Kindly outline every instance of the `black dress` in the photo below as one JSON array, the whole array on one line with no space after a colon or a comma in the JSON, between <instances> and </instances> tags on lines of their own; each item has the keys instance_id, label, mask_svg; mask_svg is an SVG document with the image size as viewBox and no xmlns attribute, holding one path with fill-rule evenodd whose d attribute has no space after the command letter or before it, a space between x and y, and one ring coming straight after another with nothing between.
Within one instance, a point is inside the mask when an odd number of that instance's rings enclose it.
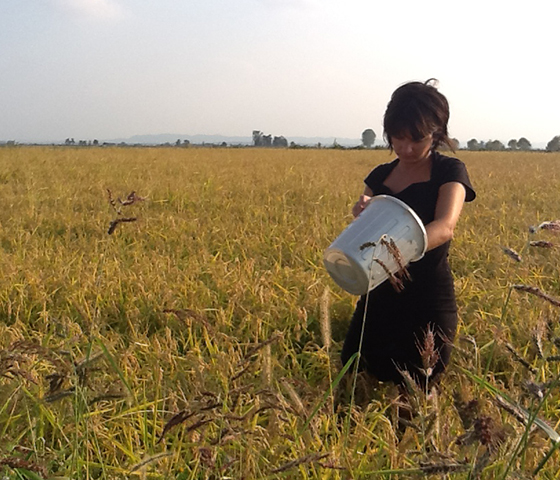
<instances>
[{"instance_id":1,"label":"black dress","mask_svg":"<svg viewBox=\"0 0 560 480\"><path fill-rule=\"evenodd\" d=\"M418 345L423 343L426 331L429 326L435 334L435 344L440 357L433 370L431 380L444 370L449 360L457 325L457 310L452 275L447 261L450 241L427 252L422 259L407 266L412 280L405 282L404 290L397 292L387 281L368 293L366 313L366 295L362 296L358 302L346 337L341 356L344 365L359 348L363 320L365 315L364 335L362 342L360 367L365 369L381 381L402 382L401 370L406 370L420 383L424 377ZM400 192L394 193L382 183L398 163L398 159L375 168L364 181L375 195L384 194L393 196L403 201L415 211L425 225L434 220L435 210L439 189L444 183L459 182L465 186L467 202L474 200L475 193L471 185L465 165L459 160L434 152L432 156L431 177L429 181L412 184Z\"/></svg>"}]
</instances>

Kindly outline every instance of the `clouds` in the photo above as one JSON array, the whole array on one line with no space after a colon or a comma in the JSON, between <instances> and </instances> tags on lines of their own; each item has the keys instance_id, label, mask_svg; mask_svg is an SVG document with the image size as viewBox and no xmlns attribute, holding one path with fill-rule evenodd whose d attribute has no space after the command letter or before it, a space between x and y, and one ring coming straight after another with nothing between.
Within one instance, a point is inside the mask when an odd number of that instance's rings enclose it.
<instances>
[{"instance_id":1,"label":"clouds","mask_svg":"<svg viewBox=\"0 0 560 480\"><path fill-rule=\"evenodd\" d=\"M121 18L124 14L124 11L120 4L115 0L51 0L60 8L78 15L103 20L112 20Z\"/></svg>"}]
</instances>

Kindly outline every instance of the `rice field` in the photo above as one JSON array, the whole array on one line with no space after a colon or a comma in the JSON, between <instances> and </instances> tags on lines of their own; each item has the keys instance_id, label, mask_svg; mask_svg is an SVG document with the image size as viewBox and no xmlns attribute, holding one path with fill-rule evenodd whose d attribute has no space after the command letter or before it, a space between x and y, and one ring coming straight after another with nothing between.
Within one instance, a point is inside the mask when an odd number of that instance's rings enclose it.
<instances>
[{"instance_id":1,"label":"rice field","mask_svg":"<svg viewBox=\"0 0 560 480\"><path fill-rule=\"evenodd\" d=\"M328 276L322 264L323 251L351 220L350 209L363 188L362 180L375 165L392 159L388 151L155 148L59 148L19 147L0 149L0 414L0 474L3 479L282 479L440 478L493 479L555 478L560 467L560 424L559 225L551 222L560 218L560 154L533 152L457 152L466 164L479 198L465 206L450 253L461 320L451 366L437 390L409 392L413 414L404 424L398 422L403 403L396 388L341 372L340 351L356 298L342 291Z\"/></svg>"}]
</instances>

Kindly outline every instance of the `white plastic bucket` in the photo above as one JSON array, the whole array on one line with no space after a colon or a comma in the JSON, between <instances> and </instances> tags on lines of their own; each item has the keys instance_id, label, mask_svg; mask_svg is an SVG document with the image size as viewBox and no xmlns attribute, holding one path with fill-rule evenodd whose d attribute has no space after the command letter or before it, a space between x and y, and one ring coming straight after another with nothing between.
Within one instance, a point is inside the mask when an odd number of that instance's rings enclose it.
<instances>
[{"instance_id":1,"label":"white plastic bucket","mask_svg":"<svg viewBox=\"0 0 560 480\"><path fill-rule=\"evenodd\" d=\"M424 225L417 215L408 205L394 197L385 195L379 195L373 197L361 213L336 239L324 253L324 264L329 274L338 285L351 294L362 295L373 289L390 277L377 259L393 274L397 273L401 268L395 258L383 244L382 237L388 241L392 239L399 250L404 265L422 259L427 246L427 238Z\"/></svg>"}]
</instances>

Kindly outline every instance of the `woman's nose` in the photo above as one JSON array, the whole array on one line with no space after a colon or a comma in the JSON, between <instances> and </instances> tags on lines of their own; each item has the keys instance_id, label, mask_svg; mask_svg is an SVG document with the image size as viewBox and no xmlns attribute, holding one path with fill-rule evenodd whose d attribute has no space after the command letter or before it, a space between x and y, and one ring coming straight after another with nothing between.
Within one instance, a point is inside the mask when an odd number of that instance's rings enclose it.
<instances>
[{"instance_id":1,"label":"woman's nose","mask_svg":"<svg viewBox=\"0 0 560 480\"><path fill-rule=\"evenodd\" d=\"M412 142L403 142L402 148L405 153L411 153L413 148L413 146Z\"/></svg>"}]
</instances>

